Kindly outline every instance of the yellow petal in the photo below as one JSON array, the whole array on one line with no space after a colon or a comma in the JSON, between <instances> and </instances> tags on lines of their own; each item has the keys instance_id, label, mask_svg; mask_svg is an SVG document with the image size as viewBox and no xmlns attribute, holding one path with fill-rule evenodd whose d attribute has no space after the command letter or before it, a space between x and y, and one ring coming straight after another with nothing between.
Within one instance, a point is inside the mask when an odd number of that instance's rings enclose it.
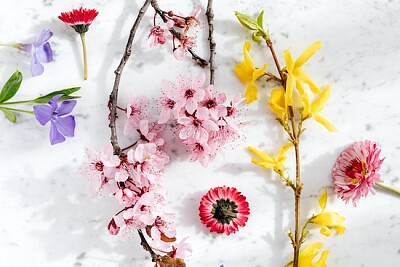
<instances>
[{"instance_id":1,"label":"yellow petal","mask_svg":"<svg viewBox=\"0 0 400 267\"><path fill-rule=\"evenodd\" d=\"M254 81L256 80L265 74L266 69L268 68L268 64L265 64L262 69L254 69L253 76L252 80Z\"/></svg>"},{"instance_id":2,"label":"yellow petal","mask_svg":"<svg viewBox=\"0 0 400 267\"><path fill-rule=\"evenodd\" d=\"M247 64L249 68L254 69L254 66L253 61L249 53L252 45L250 42L246 42L245 41L243 50L244 56L244 62Z\"/></svg>"},{"instance_id":3,"label":"yellow petal","mask_svg":"<svg viewBox=\"0 0 400 267\"><path fill-rule=\"evenodd\" d=\"M344 223L345 219L344 217L340 215L336 212L323 212L319 214L310 219L310 222L316 224L323 226L330 227L343 227L342 224Z\"/></svg>"},{"instance_id":4,"label":"yellow petal","mask_svg":"<svg viewBox=\"0 0 400 267\"><path fill-rule=\"evenodd\" d=\"M272 90L271 93L268 103L270 108L274 112L278 119L282 121L286 121L288 117L287 112L287 110L285 106L285 100L284 95L285 97L285 91L283 87L279 87Z\"/></svg>"},{"instance_id":5,"label":"yellow petal","mask_svg":"<svg viewBox=\"0 0 400 267\"><path fill-rule=\"evenodd\" d=\"M265 161L261 161L254 158L252 158L251 161L252 163L264 168L267 169L275 167L275 161L274 163Z\"/></svg>"},{"instance_id":6,"label":"yellow petal","mask_svg":"<svg viewBox=\"0 0 400 267\"><path fill-rule=\"evenodd\" d=\"M278 156L277 160L278 162L283 161L285 161L287 157L286 154L287 150L291 148L293 145L292 143L288 143L290 144L283 145L280 150Z\"/></svg>"},{"instance_id":7,"label":"yellow petal","mask_svg":"<svg viewBox=\"0 0 400 267\"><path fill-rule=\"evenodd\" d=\"M343 226L335 226L337 227L332 227L336 230L337 234L342 235L343 235L345 231L345 227Z\"/></svg>"},{"instance_id":8,"label":"yellow petal","mask_svg":"<svg viewBox=\"0 0 400 267\"><path fill-rule=\"evenodd\" d=\"M252 80L253 74L253 69L248 68L248 66L243 61L235 66L233 70L241 82L242 84L246 84Z\"/></svg>"},{"instance_id":9,"label":"yellow petal","mask_svg":"<svg viewBox=\"0 0 400 267\"><path fill-rule=\"evenodd\" d=\"M329 253L329 251L327 250L323 251L320 258L317 262L313 262L314 259L318 254L323 245L321 242L316 242L308 245L300 252L299 259L299 266L302 267L327 267L326 263L325 262ZM288 264L284 267L292 267L293 265L293 261Z\"/></svg>"},{"instance_id":10,"label":"yellow petal","mask_svg":"<svg viewBox=\"0 0 400 267\"><path fill-rule=\"evenodd\" d=\"M262 151L250 146L248 146L248 151L253 154L253 155L257 157L262 161L267 162L271 162L269 163L275 164L275 162L276 162L274 158L268 154Z\"/></svg>"},{"instance_id":11,"label":"yellow petal","mask_svg":"<svg viewBox=\"0 0 400 267\"><path fill-rule=\"evenodd\" d=\"M329 228L327 227L322 227L320 230L320 232L322 235L329 236L331 235L331 232Z\"/></svg>"},{"instance_id":12,"label":"yellow petal","mask_svg":"<svg viewBox=\"0 0 400 267\"><path fill-rule=\"evenodd\" d=\"M292 73L292 72L294 68L294 62L291 54L289 50L285 50L284 53L284 57L286 64L286 68L289 74Z\"/></svg>"},{"instance_id":13,"label":"yellow petal","mask_svg":"<svg viewBox=\"0 0 400 267\"><path fill-rule=\"evenodd\" d=\"M295 81L295 79L293 75L289 74L287 78L286 84L285 101L286 105L288 106L292 106L293 104L293 89Z\"/></svg>"},{"instance_id":14,"label":"yellow petal","mask_svg":"<svg viewBox=\"0 0 400 267\"><path fill-rule=\"evenodd\" d=\"M321 195L319 199L319 205L323 213L324 209L325 211L327 200L327 191L328 190L324 189L321 194Z\"/></svg>"},{"instance_id":15,"label":"yellow petal","mask_svg":"<svg viewBox=\"0 0 400 267\"><path fill-rule=\"evenodd\" d=\"M308 118L312 116L311 111L311 106L309 98L304 89L301 83L302 82L296 81L296 88L298 89L300 96L301 101L303 105L302 118L304 119Z\"/></svg>"},{"instance_id":16,"label":"yellow petal","mask_svg":"<svg viewBox=\"0 0 400 267\"><path fill-rule=\"evenodd\" d=\"M294 65L294 68L298 68L300 67L308 61L322 46L322 42L320 41L316 41L304 50L300 56L296 61Z\"/></svg>"},{"instance_id":17,"label":"yellow petal","mask_svg":"<svg viewBox=\"0 0 400 267\"><path fill-rule=\"evenodd\" d=\"M312 112L314 113L319 112L323 109L327 102L330 96L331 90L330 84L324 88L324 89L314 102L312 103L311 108Z\"/></svg>"},{"instance_id":18,"label":"yellow petal","mask_svg":"<svg viewBox=\"0 0 400 267\"><path fill-rule=\"evenodd\" d=\"M328 131L333 132L337 132L338 130L335 126L325 119L325 118L318 114L312 114L314 115L314 119L326 128Z\"/></svg>"},{"instance_id":19,"label":"yellow petal","mask_svg":"<svg viewBox=\"0 0 400 267\"><path fill-rule=\"evenodd\" d=\"M308 85L313 93L316 94L320 92L320 90L313 80L312 80L306 72L300 68L296 68L298 69L295 69L294 74L298 80L304 83L308 84Z\"/></svg>"},{"instance_id":20,"label":"yellow petal","mask_svg":"<svg viewBox=\"0 0 400 267\"><path fill-rule=\"evenodd\" d=\"M247 87L245 93L245 102L248 104L258 99L258 91L256 85L255 86L254 82L250 82Z\"/></svg>"},{"instance_id":21,"label":"yellow petal","mask_svg":"<svg viewBox=\"0 0 400 267\"><path fill-rule=\"evenodd\" d=\"M329 251L328 250L324 250L321 255L320 259L316 262L315 262L313 267L327 267L326 261L329 254Z\"/></svg>"}]
</instances>

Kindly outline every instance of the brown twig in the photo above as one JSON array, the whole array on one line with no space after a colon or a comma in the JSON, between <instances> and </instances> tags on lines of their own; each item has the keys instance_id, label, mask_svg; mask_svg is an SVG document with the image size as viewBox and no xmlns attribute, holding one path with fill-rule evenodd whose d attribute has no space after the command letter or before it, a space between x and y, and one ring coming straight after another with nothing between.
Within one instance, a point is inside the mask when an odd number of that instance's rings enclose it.
<instances>
[{"instance_id":1,"label":"brown twig","mask_svg":"<svg viewBox=\"0 0 400 267\"><path fill-rule=\"evenodd\" d=\"M111 108L111 114L110 122L109 126L111 130L111 135L110 140L112 144L114 151L114 155L121 155L121 149L118 143L117 131L116 130L117 106L118 93L119 85L123 69L125 65L131 54L132 44L138 27L144 15L147 10L151 0L146 0L143 5L139 12L137 17L130 31L130 34L126 46L125 51L120 61L118 68L114 71L115 75L115 79L112 92L109 98L109 104Z\"/></svg>"},{"instance_id":2,"label":"brown twig","mask_svg":"<svg viewBox=\"0 0 400 267\"><path fill-rule=\"evenodd\" d=\"M126 46L125 51L122 57L118 68L114 71L115 75L115 79L112 92L109 98L109 105L111 109L111 115L110 122L109 126L111 130L111 135L110 139L114 150L114 154L120 156L122 151L118 143L117 131L116 130L117 107L118 93L120 81L123 69L131 54L132 44L138 27L142 19L150 4L151 0L146 0L141 8L135 21L130 31L130 34ZM138 232L141 239L141 244L145 250L149 252L154 263L159 257L159 255L155 253L147 242L143 235L142 231L139 228Z\"/></svg>"},{"instance_id":3,"label":"brown twig","mask_svg":"<svg viewBox=\"0 0 400 267\"><path fill-rule=\"evenodd\" d=\"M190 48L188 50L191 55L192 55L192 59L200 66L203 68L207 66L208 64L208 62L199 56ZM160 8L157 0L151 0L151 5L155 11L161 18L165 23L166 21L167 23L168 19L164 14L164 13ZM181 34L174 29L173 28L169 30L173 36L180 40L181 38Z\"/></svg>"},{"instance_id":4,"label":"brown twig","mask_svg":"<svg viewBox=\"0 0 400 267\"><path fill-rule=\"evenodd\" d=\"M207 18L209 27L209 38L208 36L210 51L210 57L209 61L210 65L210 84L214 84L215 61L215 54L216 54L215 50L216 44L213 37L214 27L214 19L213 4L213 0L208 0L208 3L206 13Z\"/></svg>"},{"instance_id":5,"label":"brown twig","mask_svg":"<svg viewBox=\"0 0 400 267\"><path fill-rule=\"evenodd\" d=\"M300 157L299 144L301 131L297 132L295 120L293 107L289 105L289 117L291 124L292 134L289 133L290 137L295 149L296 169L296 179L295 186L291 188L293 188L295 199L295 228L294 241L291 237L294 250L293 267L298 267L299 256L300 252L300 248L303 241L300 235L300 205L302 186L300 175ZM270 50L281 79L281 84L286 91L286 75L284 75L275 52L272 41L269 38L266 43Z\"/></svg>"}]
</instances>

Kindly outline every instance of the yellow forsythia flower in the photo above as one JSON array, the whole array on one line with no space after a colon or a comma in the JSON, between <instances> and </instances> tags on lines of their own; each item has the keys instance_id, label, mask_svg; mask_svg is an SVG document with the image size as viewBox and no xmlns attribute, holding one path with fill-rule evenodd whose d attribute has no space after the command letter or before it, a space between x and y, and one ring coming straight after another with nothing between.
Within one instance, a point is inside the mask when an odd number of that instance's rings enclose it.
<instances>
[{"instance_id":1,"label":"yellow forsythia flower","mask_svg":"<svg viewBox=\"0 0 400 267\"><path fill-rule=\"evenodd\" d=\"M293 146L293 145L294 144L291 143L284 145L281 148L277 158L276 159L271 156L268 154L262 151L250 146L248 147L248 151L257 157L257 158L253 157L251 161L253 163L262 167L266 169L271 168L273 168L274 171L280 175L283 175L284 171L284 163L287 158L286 153L286 152L289 148Z\"/></svg>"},{"instance_id":2,"label":"yellow forsythia flower","mask_svg":"<svg viewBox=\"0 0 400 267\"><path fill-rule=\"evenodd\" d=\"M293 90L297 81L308 84L313 93L319 93L319 89L316 85L308 75L302 68L302 67L311 57L314 54L321 48L322 44L319 40L305 49L296 61L294 62L291 54L289 50L284 50L284 56L286 64L286 68L288 75L286 83L286 90L285 99L288 106L293 106L293 100L292 96L293 94Z\"/></svg>"},{"instance_id":3,"label":"yellow forsythia flower","mask_svg":"<svg viewBox=\"0 0 400 267\"><path fill-rule=\"evenodd\" d=\"M323 245L324 244L320 242L316 242L308 245L300 252L299 259L299 267L327 267L326 261L328 254L329 256L329 252L328 250L324 250L321 255L318 261L314 262L313 261L313 260L318 254ZM293 267L293 261L288 264L284 267Z\"/></svg>"},{"instance_id":4,"label":"yellow forsythia flower","mask_svg":"<svg viewBox=\"0 0 400 267\"><path fill-rule=\"evenodd\" d=\"M336 132L338 131L336 127L319 114L319 113L325 106L330 96L331 89L330 85L326 86L316 99L311 103L308 96L305 92L300 82L296 82L299 93L304 106L302 114L303 119L306 119L312 117L329 131L332 132Z\"/></svg>"},{"instance_id":5,"label":"yellow forsythia flower","mask_svg":"<svg viewBox=\"0 0 400 267\"><path fill-rule=\"evenodd\" d=\"M285 104L285 90L283 87L279 87L272 90L271 93L270 98L268 102L269 106L271 109L275 114L279 120L283 122L287 121L288 117L287 107Z\"/></svg>"},{"instance_id":6,"label":"yellow forsythia flower","mask_svg":"<svg viewBox=\"0 0 400 267\"><path fill-rule=\"evenodd\" d=\"M248 104L258 99L258 91L256 86L254 82L264 74L268 66L269 65L265 64L262 69L255 68L253 61L250 55L251 43L245 41L243 50L244 56L244 61L238 64L234 67L234 71L240 80L243 84L247 84L245 95L245 100L247 104Z\"/></svg>"},{"instance_id":7,"label":"yellow forsythia flower","mask_svg":"<svg viewBox=\"0 0 400 267\"><path fill-rule=\"evenodd\" d=\"M308 220L308 222L320 225L322 227L320 231L321 234L328 236L332 233L330 229L335 229L338 234L341 235L345 232L345 228L343 225L345 218L337 213L335 212L324 212L326 207L327 197L327 191L324 189L319 199L319 205L321 209L320 213L312 217Z\"/></svg>"}]
</instances>

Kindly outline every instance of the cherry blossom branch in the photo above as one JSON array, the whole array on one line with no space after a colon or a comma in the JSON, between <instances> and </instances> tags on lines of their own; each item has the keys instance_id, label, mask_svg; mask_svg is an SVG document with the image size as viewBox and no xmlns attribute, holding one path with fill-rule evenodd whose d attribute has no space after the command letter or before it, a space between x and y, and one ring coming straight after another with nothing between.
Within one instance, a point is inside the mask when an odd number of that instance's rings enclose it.
<instances>
[{"instance_id":1,"label":"cherry blossom branch","mask_svg":"<svg viewBox=\"0 0 400 267\"><path fill-rule=\"evenodd\" d=\"M131 55L132 45L137 29L142 19L150 4L151 0L146 0L143 5L139 12L137 17L130 31L130 34L126 46L125 51L122 57L118 68L114 71L115 75L115 79L113 89L110 95L109 100L109 106L111 110L111 114L110 122L109 126L111 130L111 135L110 140L113 146L114 154L120 156L122 151L118 143L117 131L116 130L117 107L118 93L121 76L125 65ZM141 244L144 249L149 252L154 263L159 257L159 255L155 253L147 242L143 235L142 231L139 228L138 233L141 239Z\"/></svg>"},{"instance_id":2,"label":"cherry blossom branch","mask_svg":"<svg viewBox=\"0 0 400 267\"><path fill-rule=\"evenodd\" d=\"M191 55L192 55L192 59L199 65L203 68L207 66L208 64L208 62L199 56L190 48L188 50ZM151 0L151 5L155 11L161 18L165 23L169 20L168 19L160 8L157 0ZM174 29L173 28L169 30L171 34L175 37L180 40L181 34Z\"/></svg>"},{"instance_id":3,"label":"cherry blossom branch","mask_svg":"<svg viewBox=\"0 0 400 267\"><path fill-rule=\"evenodd\" d=\"M112 144L114 151L114 155L121 155L121 149L118 143L117 131L116 130L117 106L118 92L121 76L125 65L131 54L132 44L138 27L144 15L147 10L151 0L146 0L143 5L139 12L137 17L130 31L130 34L126 46L125 51L122 57L118 68L114 71L115 75L115 79L112 92L109 97L110 117L110 122L109 126L111 130L111 135L110 140Z\"/></svg>"},{"instance_id":4,"label":"cherry blossom branch","mask_svg":"<svg viewBox=\"0 0 400 267\"><path fill-rule=\"evenodd\" d=\"M206 13L207 18L209 27L209 35L208 39L210 44L210 57L209 61L210 65L210 84L214 84L215 61L215 54L216 54L215 50L216 44L213 37L214 27L214 19L213 4L213 0L208 0L208 3Z\"/></svg>"}]
</instances>

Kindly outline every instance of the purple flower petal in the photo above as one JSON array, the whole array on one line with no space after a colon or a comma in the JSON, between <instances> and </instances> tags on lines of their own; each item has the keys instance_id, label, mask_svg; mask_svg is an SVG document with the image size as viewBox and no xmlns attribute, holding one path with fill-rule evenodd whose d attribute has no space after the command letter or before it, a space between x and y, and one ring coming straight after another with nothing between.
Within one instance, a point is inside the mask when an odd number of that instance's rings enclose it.
<instances>
[{"instance_id":1,"label":"purple flower petal","mask_svg":"<svg viewBox=\"0 0 400 267\"><path fill-rule=\"evenodd\" d=\"M38 46L41 46L51 38L53 34L49 29L44 29L46 30L43 30L36 44L34 45Z\"/></svg>"},{"instance_id":2,"label":"purple flower petal","mask_svg":"<svg viewBox=\"0 0 400 267\"><path fill-rule=\"evenodd\" d=\"M46 105L34 105L33 108L35 115L36 119L38 120L41 125L45 125L51 118L53 113L53 109L50 106Z\"/></svg>"},{"instance_id":3,"label":"purple flower petal","mask_svg":"<svg viewBox=\"0 0 400 267\"><path fill-rule=\"evenodd\" d=\"M66 141L65 140L65 138L58 130L55 123L52 120L51 124L50 135L50 141L51 145L52 145Z\"/></svg>"},{"instance_id":4,"label":"purple flower petal","mask_svg":"<svg viewBox=\"0 0 400 267\"><path fill-rule=\"evenodd\" d=\"M48 63L52 61L53 61L53 55L51 47L49 43L47 42L42 46L40 46L36 48L36 55L39 61L43 63Z\"/></svg>"},{"instance_id":5,"label":"purple flower petal","mask_svg":"<svg viewBox=\"0 0 400 267\"><path fill-rule=\"evenodd\" d=\"M75 124L75 120L73 116L71 115L64 117L58 117L58 120L55 122L54 123L59 131L60 131L62 135L69 137L73 137L74 135Z\"/></svg>"},{"instance_id":6,"label":"purple flower petal","mask_svg":"<svg viewBox=\"0 0 400 267\"><path fill-rule=\"evenodd\" d=\"M76 104L77 103L76 100L68 100L63 102L62 102L60 106L56 111L58 116L60 116L68 114L72 111Z\"/></svg>"},{"instance_id":7,"label":"purple flower petal","mask_svg":"<svg viewBox=\"0 0 400 267\"><path fill-rule=\"evenodd\" d=\"M53 96L48 103L49 103L52 108L53 108L53 112L57 110L58 105L57 103L61 96L62 98L63 94L59 94L54 96Z\"/></svg>"},{"instance_id":8,"label":"purple flower petal","mask_svg":"<svg viewBox=\"0 0 400 267\"><path fill-rule=\"evenodd\" d=\"M36 55L36 49L32 49L32 56L31 60L30 69L32 76L36 76L40 75L44 72L44 68L42 64L39 61Z\"/></svg>"},{"instance_id":9,"label":"purple flower petal","mask_svg":"<svg viewBox=\"0 0 400 267\"><path fill-rule=\"evenodd\" d=\"M31 53L33 46L33 44L21 44L21 47L22 51L29 53Z\"/></svg>"}]
</instances>

